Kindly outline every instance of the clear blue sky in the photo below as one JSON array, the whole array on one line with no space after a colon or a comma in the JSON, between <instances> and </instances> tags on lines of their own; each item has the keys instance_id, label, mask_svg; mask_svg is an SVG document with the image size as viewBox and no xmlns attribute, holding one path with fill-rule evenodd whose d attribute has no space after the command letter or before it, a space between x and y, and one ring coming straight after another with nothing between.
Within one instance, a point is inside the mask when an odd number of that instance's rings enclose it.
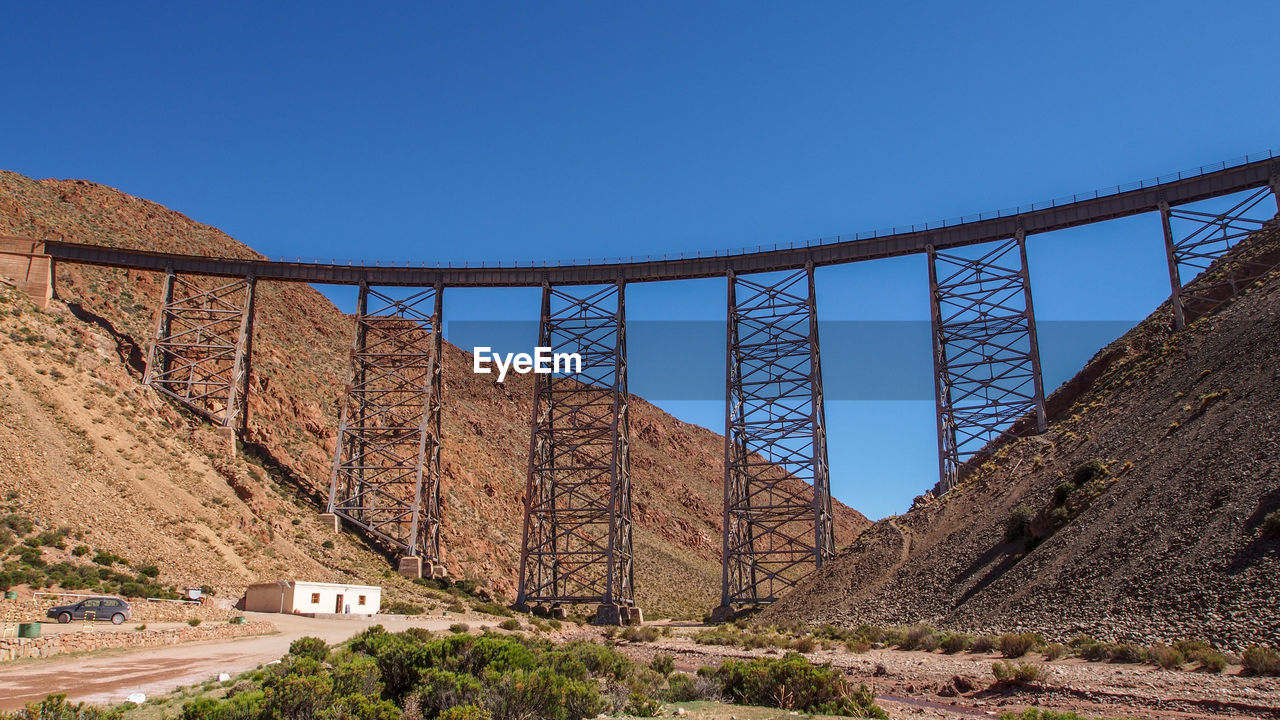
<instances>
[{"instance_id":1,"label":"clear blue sky","mask_svg":"<svg viewBox=\"0 0 1280 720\"><path fill-rule=\"evenodd\" d=\"M36 177L88 178L163 203L269 254L430 261L557 258L654 253L793 241L1000 208L1133 180L1280 145L1279 67L1270 30L1280 25L1280 3L1054 3L481 3L247 4L63 4L6 2L0 27L5 69L0 116L0 166ZM1142 217L1030 239L1034 291L1039 317L1056 321L1137 320L1168 294L1157 218ZM875 517L901 511L937 478L931 400L832 401L828 405L835 496ZM926 320L928 308L924 259L914 257L819 270L820 314L824 320ZM722 281L630 287L628 312L632 319L724 321ZM451 291L446 309L451 320L537 320L537 290ZM1051 386L1065 378L1104 341L1049 335L1042 339ZM723 407L715 400L661 401L684 419L722 430ZM633 368L633 388L641 395L664 371L650 364ZM826 357L825 372L856 383L858 365ZM853 347L863 365L896 362L877 347ZM719 370L723 358L712 351L689 359Z\"/></svg>"}]
</instances>

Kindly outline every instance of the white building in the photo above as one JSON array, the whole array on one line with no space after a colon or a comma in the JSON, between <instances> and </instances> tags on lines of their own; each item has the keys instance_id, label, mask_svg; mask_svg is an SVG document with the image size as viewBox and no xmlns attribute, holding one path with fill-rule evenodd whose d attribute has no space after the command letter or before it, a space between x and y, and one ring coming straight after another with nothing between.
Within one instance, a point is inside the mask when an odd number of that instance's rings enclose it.
<instances>
[{"instance_id":1,"label":"white building","mask_svg":"<svg viewBox=\"0 0 1280 720\"><path fill-rule=\"evenodd\" d=\"M281 581L250 585L245 592L244 610L255 612L274 612L298 614L356 614L371 615L377 613L380 607L381 588L377 586L300 581Z\"/></svg>"}]
</instances>

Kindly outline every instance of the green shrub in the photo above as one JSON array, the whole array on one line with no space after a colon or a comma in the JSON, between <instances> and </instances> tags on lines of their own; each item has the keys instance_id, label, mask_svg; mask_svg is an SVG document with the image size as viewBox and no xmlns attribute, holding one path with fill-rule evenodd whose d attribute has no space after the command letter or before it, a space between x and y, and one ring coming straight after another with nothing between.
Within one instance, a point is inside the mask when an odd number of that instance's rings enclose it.
<instances>
[{"instance_id":1,"label":"green shrub","mask_svg":"<svg viewBox=\"0 0 1280 720\"><path fill-rule=\"evenodd\" d=\"M327 549L334 549L335 545L333 541L329 540L326 540L321 543L322 548Z\"/></svg>"},{"instance_id":2,"label":"green shrub","mask_svg":"<svg viewBox=\"0 0 1280 720\"><path fill-rule=\"evenodd\" d=\"M874 704L874 694L864 685L854 690L840 672L825 665L813 665L798 654L790 653L782 658L756 658L749 661L727 660L717 669L709 672L721 683L724 693L736 703L750 705L760 705L820 714L831 714L856 717L888 718L885 712Z\"/></svg>"},{"instance_id":3,"label":"green shrub","mask_svg":"<svg viewBox=\"0 0 1280 720\"><path fill-rule=\"evenodd\" d=\"M970 652L976 654L985 654L993 652L998 645L999 639L991 635L980 635L974 639L970 647Z\"/></svg>"},{"instance_id":4,"label":"green shrub","mask_svg":"<svg viewBox=\"0 0 1280 720\"><path fill-rule=\"evenodd\" d=\"M469 704L451 707L438 715L436 720L493 720L492 715L485 709L476 705Z\"/></svg>"},{"instance_id":5,"label":"green shrub","mask_svg":"<svg viewBox=\"0 0 1280 720\"><path fill-rule=\"evenodd\" d=\"M424 716L429 717L453 707L481 704L485 689L477 678L467 674L461 674L437 668L428 668L421 671L420 678L412 696L416 701Z\"/></svg>"},{"instance_id":6,"label":"green shrub","mask_svg":"<svg viewBox=\"0 0 1280 720\"><path fill-rule=\"evenodd\" d=\"M1047 660L1052 661L1058 660L1066 655L1069 649L1064 645L1057 643L1052 643L1045 646L1044 650L1044 654Z\"/></svg>"},{"instance_id":7,"label":"green shrub","mask_svg":"<svg viewBox=\"0 0 1280 720\"><path fill-rule=\"evenodd\" d=\"M992 664L992 672L997 682L1007 684L1022 684L1037 681L1042 677L1042 672L1039 667L1030 663L1021 663L1017 664L1007 661L998 661Z\"/></svg>"},{"instance_id":8,"label":"green shrub","mask_svg":"<svg viewBox=\"0 0 1280 720\"><path fill-rule=\"evenodd\" d=\"M1264 537L1275 538L1280 538L1280 508L1266 515L1261 526L1262 533Z\"/></svg>"},{"instance_id":9,"label":"green shrub","mask_svg":"<svg viewBox=\"0 0 1280 720\"><path fill-rule=\"evenodd\" d=\"M673 673L667 679L667 687L662 696L669 702L687 702L700 699L696 682L694 678L686 674L680 673Z\"/></svg>"},{"instance_id":10,"label":"green shrub","mask_svg":"<svg viewBox=\"0 0 1280 720\"><path fill-rule=\"evenodd\" d=\"M387 614L404 615L418 615L424 613L424 607L415 604L402 601L396 601L385 604L380 611Z\"/></svg>"},{"instance_id":11,"label":"green shrub","mask_svg":"<svg viewBox=\"0 0 1280 720\"><path fill-rule=\"evenodd\" d=\"M504 617L512 617L513 613L510 609L498 604L491 602L482 602L473 604L472 609L477 612L492 615Z\"/></svg>"},{"instance_id":12,"label":"green shrub","mask_svg":"<svg viewBox=\"0 0 1280 720\"><path fill-rule=\"evenodd\" d=\"M140 575L146 578L155 578L159 576L160 572L158 567L154 565L146 565L137 569Z\"/></svg>"},{"instance_id":13,"label":"green shrub","mask_svg":"<svg viewBox=\"0 0 1280 720\"><path fill-rule=\"evenodd\" d=\"M1013 542L1019 539L1030 536L1030 527L1034 514L1030 507L1026 505L1018 505L1011 512L1006 522L1005 540L1009 542Z\"/></svg>"},{"instance_id":14,"label":"green shrub","mask_svg":"<svg viewBox=\"0 0 1280 720\"><path fill-rule=\"evenodd\" d=\"M1064 526L1070 522L1071 518L1069 511L1063 507L1056 507L1049 512L1047 518L1048 525L1053 529L1058 529Z\"/></svg>"},{"instance_id":15,"label":"green shrub","mask_svg":"<svg viewBox=\"0 0 1280 720\"><path fill-rule=\"evenodd\" d=\"M508 631L515 631L520 629L521 624L516 618L510 618L500 623L499 627Z\"/></svg>"},{"instance_id":16,"label":"green shrub","mask_svg":"<svg viewBox=\"0 0 1280 720\"><path fill-rule=\"evenodd\" d=\"M470 629L469 625L465 623L455 623L448 626L451 633L459 634L468 633Z\"/></svg>"},{"instance_id":17,"label":"green shrub","mask_svg":"<svg viewBox=\"0 0 1280 720\"><path fill-rule=\"evenodd\" d=\"M1153 664L1163 669L1170 670L1179 668L1186 662L1186 658L1181 652L1174 648L1165 646L1153 646L1148 651L1148 657Z\"/></svg>"},{"instance_id":18,"label":"green shrub","mask_svg":"<svg viewBox=\"0 0 1280 720\"><path fill-rule=\"evenodd\" d=\"M923 625L918 625L907 629L897 645L904 650L929 650L936 649L938 642L931 627Z\"/></svg>"},{"instance_id":19,"label":"green shrub","mask_svg":"<svg viewBox=\"0 0 1280 720\"><path fill-rule=\"evenodd\" d=\"M326 643L318 637L304 636L293 641L289 647L289 654L300 657L306 657L323 662L328 656L328 648Z\"/></svg>"},{"instance_id":20,"label":"green shrub","mask_svg":"<svg viewBox=\"0 0 1280 720\"><path fill-rule=\"evenodd\" d=\"M340 696L357 694L369 696L381 696L383 689L383 684L381 680L381 674L374 659L366 656L357 655L337 665L333 671L333 686L335 695Z\"/></svg>"},{"instance_id":21,"label":"green shrub","mask_svg":"<svg viewBox=\"0 0 1280 720\"><path fill-rule=\"evenodd\" d=\"M653 626L627 626L621 630L621 638L630 642L654 642L660 635L659 629Z\"/></svg>"},{"instance_id":22,"label":"green shrub","mask_svg":"<svg viewBox=\"0 0 1280 720\"><path fill-rule=\"evenodd\" d=\"M1210 650L1202 654L1199 658L1199 666L1201 670L1215 674L1223 672L1227 664L1226 656L1219 652Z\"/></svg>"},{"instance_id":23,"label":"green shrub","mask_svg":"<svg viewBox=\"0 0 1280 720\"><path fill-rule=\"evenodd\" d=\"M948 633L941 639L940 646L944 653L951 654L961 652L970 648L973 643L973 637L964 633Z\"/></svg>"},{"instance_id":24,"label":"green shrub","mask_svg":"<svg viewBox=\"0 0 1280 720\"><path fill-rule=\"evenodd\" d=\"M1007 658L1018 658L1024 656L1039 644L1039 639L1035 634L1029 633L1003 634L999 640L999 648L1003 656Z\"/></svg>"},{"instance_id":25,"label":"green shrub","mask_svg":"<svg viewBox=\"0 0 1280 720\"><path fill-rule=\"evenodd\" d=\"M199 626L203 619L196 617L191 617L186 621L189 626L194 627Z\"/></svg>"},{"instance_id":26,"label":"green shrub","mask_svg":"<svg viewBox=\"0 0 1280 720\"><path fill-rule=\"evenodd\" d=\"M804 635L795 639L791 644L791 649L801 653L813 653L817 648L818 643L812 636Z\"/></svg>"},{"instance_id":27,"label":"green shrub","mask_svg":"<svg viewBox=\"0 0 1280 720\"><path fill-rule=\"evenodd\" d=\"M1064 482L1057 485L1054 490L1053 499L1053 504L1059 506L1064 505L1069 498L1075 487L1072 483Z\"/></svg>"},{"instance_id":28,"label":"green shrub","mask_svg":"<svg viewBox=\"0 0 1280 720\"><path fill-rule=\"evenodd\" d=\"M89 547L84 545L79 545L72 549L72 555L76 557L80 557L86 555L91 551Z\"/></svg>"},{"instance_id":29,"label":"green shrub","mask_svg":"<svg viewBox=\"0 0 1280 720\"><path fill-rule=\"evenodd\" d=\"M1077 651L1080 656L1087 661L1100 662L1107 661L1111 659L1114 648L1110 643L1091 641L1077 645Z\"/></svg>"},{"instance_id":30,"label":"green shrub","mask_svg":"<svg viewBox=\"0 0 1280 720\"><path fill-rule=\"evenodd\" d=\"M1275 676L1280 675L1280 654L1273 649L1262 646L1256 645L1250 647L1244 652L1242 664L1246 673L1253 675L1262 675Z\"/></svg>"},{"instance_id":31,"label":"green shrub","mask_svg":"<svg viewBox=\"0 0 1280 720\"><path fill-rule=\"evenodd\" d=\"M661 704L653 699L642 693L633 691L629 695L625 710L628 715L635 717L657 717L661 708Z\"/></svg>"},{"instance_id":32,"label":"green shrub","mask_svg":"<svg viewBox=\"0 0 1280 720\"><path fill-rule=\"evenodd\" d=\"M664 677L670 676L674 671L674 661L671 655L663 653L657 653L653 658L649 664L650 669Z\"/></svg>"},{"instance_id":33,"label":"green shrub","mask_svg":"<svg viewBox=\"0 0 1280 720\"><path fill-rule=\"evenodd\" d=\"M1073 474L1072 481L1077 487L1082 486L1091 481L1105 476L1107 472L1105 463L1100 458L1092 458L1079 466Z\"/></svg>"},{"instance_id":34,"label":"green shrub","mask_svg":"<svg viewBox=\"0 0 1280 720\"><path fill-rule=\"evenodd\" d=\"M1122 643L1112 646L1110 654L1110 661L1114 663L1133 664L1145 662L1148 658L1146 650L1142 647L1126 643Z\"/></svg>"}]
</instances>

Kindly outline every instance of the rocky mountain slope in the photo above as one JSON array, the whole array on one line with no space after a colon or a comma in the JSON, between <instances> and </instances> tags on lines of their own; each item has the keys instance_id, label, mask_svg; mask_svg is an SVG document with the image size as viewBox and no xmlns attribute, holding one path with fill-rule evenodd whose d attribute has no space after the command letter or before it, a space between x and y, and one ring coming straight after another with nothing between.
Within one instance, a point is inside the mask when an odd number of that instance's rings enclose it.
<instances>
[{"instance_id":1,"label":"rocky mountain slope","mask_svg":"<svg viewBox=\"0 0 1280 720\"><path fill-rule=\"evenodd\" d=\"M760 616L763 621L793 619L849 625L923 623L978 632L1030 629L1061 640L1082 633L1113 640L1148 641L1198 636L1229 647L1280 638L1280 541L1263 532L1263 518L1280 506L1280 271L1249 279L1247 292L1175 335L1169 329L1171 311L1167 302L1142 324L1103 350L1049 402L1054 419L1048 433L999 446L954 492L939 499L922 498L907 514L878 522L820 574ZM1274 221L1196 280L1204 286L1251 259L1280 264L1280 227Z\"/></svg>"},{"instance_id":2,"label":"rocky mountain slope","mask_svg":"<svg viewBox=\"0 0 1280 720\"><path fill-rule=\"evenodd\" d=\"M0 335L0 356L9 380L0 397L7 405L0 454L24 453L21 473L3 473L0 486L20 486L30 512L49 523L70 524L127 546L178 579L216 568L222 586L239 585L338 553L343 569L366 577L384 570L346 543L331 552L294 538L296 528L310 528L329 479L341 388L345 380L353 322L311 286L262 282L258 286L246 447L264 460L220 458L202 430L138 384L159 301L160 277L153 273L64 265L57 267L56 301L46 314L11 299L13 332L63 333L64 379L38 373L47 357L11 335ZM442 503L444 560L454 575L477 579L501 596L514 596L520 540L532 389L530 376L509 376L504 384L470 373L470 355L446 344ZM689 615L707 611L718 602L723 439L710 430L678 421L645 401L633 397L631 428L638 602L650 613ZM221 232L151 202L85 181L34 180L0 171L0 234L223 256L256 257L256 253ZM850 542L868 523L858 512L836 503L837 542ZM87 491L88 480L73 462L80 455L111 466L101 472L116 479ZM167 545L174 532L184 536L185 546ZM77 443L88 431L92 452Z\"/></svg>"}]
</instances>

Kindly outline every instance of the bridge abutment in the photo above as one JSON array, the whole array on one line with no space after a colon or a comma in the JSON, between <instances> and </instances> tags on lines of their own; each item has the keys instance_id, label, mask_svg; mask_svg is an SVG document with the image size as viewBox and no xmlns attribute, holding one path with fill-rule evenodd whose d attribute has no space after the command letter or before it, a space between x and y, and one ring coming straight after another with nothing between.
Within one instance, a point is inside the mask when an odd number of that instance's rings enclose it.
<instances>
[{"instance_id":1,"label":"bridge abutment","mask_svg":"<svg viewBox=\"0 0 1280 720\"><path fill-rule=\"evenodd\" d=\"M0 277L11 279L16 288L25 294L42 309L46 309L53 296L53 259L45 253L44 243L23 238L0 236Z\"/></svg>"}]
</instances>

